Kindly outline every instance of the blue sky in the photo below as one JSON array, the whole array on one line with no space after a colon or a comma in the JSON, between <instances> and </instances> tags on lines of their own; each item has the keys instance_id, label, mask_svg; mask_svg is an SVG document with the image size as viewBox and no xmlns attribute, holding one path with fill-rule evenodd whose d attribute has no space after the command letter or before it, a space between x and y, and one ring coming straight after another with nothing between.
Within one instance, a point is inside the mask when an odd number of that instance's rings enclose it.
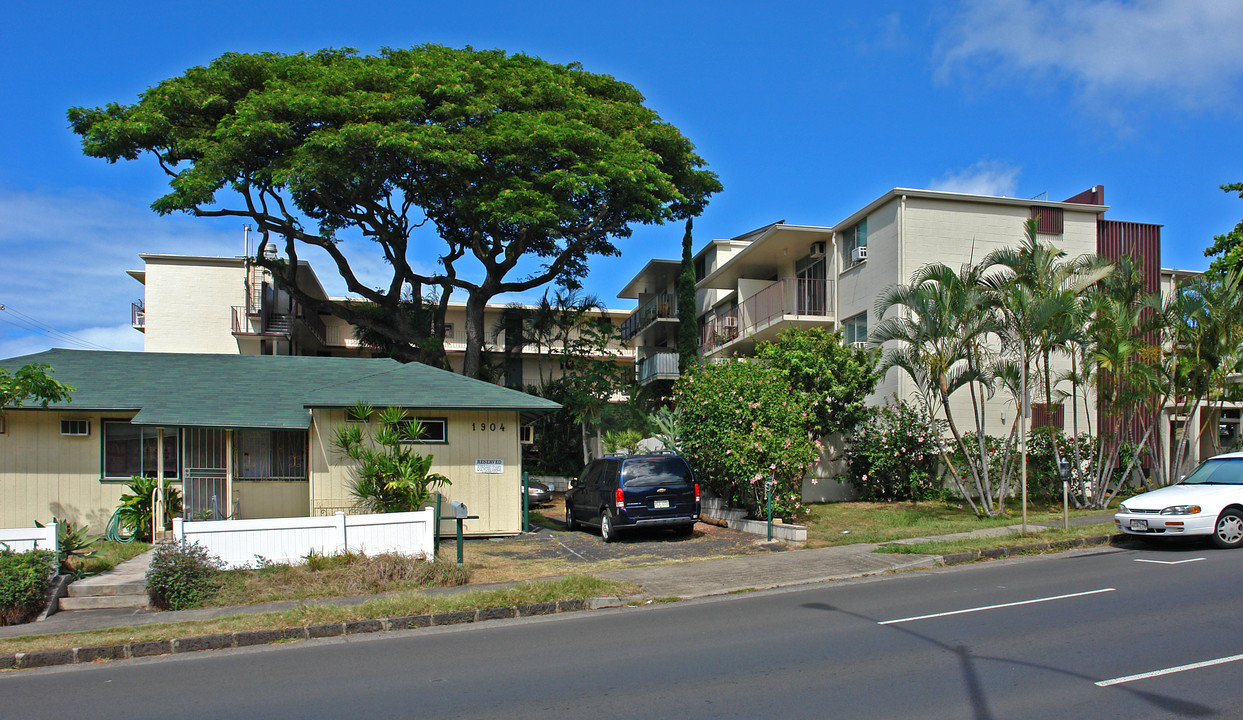
<instances>
[{"instance_id":1,"label":"blue sky","mask_svg":"<svg viewBox=\"0 0 1243 720\"><path fill-rule=\"evenodd\" d=\"M0 358L59 346L141 350L141 335L129 327L129 306L143 291L124 271L141 266L138 252L235 255L243 250L240 222L157 216L148 208L166 182L150 158L114 165L84 157L65 120L68 106L133 102L149 86L230 51L291 52L349 46L367 52L430 42L522 52L617 77L636 86L655 110L689 137L726 187L695 222L696 247L781 219L800 224L833 224L893 187L934 188L1061 200L1098 183L1105 186L1110 218L1163 224L1163 266L1204 269L1203 249L1243 218L1243 201L1217 186L1243 180L1241 117L1243 76L1243 4L1235 0L972 0L929 2L666 3L320 2L112 3L37 3L18 0L7 7L0 53L0 88L10 104L0 118L0 306ZM629 306L614 295L649 258L679 255L681 227L642 227L621 243L622 257L593 260L585 287L615 307ZM367 276L380 283L384 267L361 245L352 248ZM330 291L343 290L325 261L310 258Z\"/></svg>"}]
</instances>

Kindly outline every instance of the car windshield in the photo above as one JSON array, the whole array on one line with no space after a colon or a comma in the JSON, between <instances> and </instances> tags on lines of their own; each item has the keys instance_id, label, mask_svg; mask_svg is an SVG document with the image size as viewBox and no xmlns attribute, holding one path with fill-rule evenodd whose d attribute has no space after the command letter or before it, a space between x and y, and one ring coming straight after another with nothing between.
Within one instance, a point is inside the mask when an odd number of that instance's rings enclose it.
<instances>
[{"instance_id":1,"label":"car windshield","mask_svg":"<svg viewBox=\"0 0 1243 720\"><path fill-rule=\"evenodd\" d=\"M690 469L681 457L662 457L660 458L635 458L625 461L621 475L623 485L630 487L656 486L686 484L690 481Z\"/></svg>"},{"instance_id":2,"label":"car windshield","mask_svg":"<svg viewBox=\"0 0 1243 720\"><path fill-rule=\"evenodd\" d=\"M1196 485L1200 484L1211 485L1215 484L1236 485L1243 485L1243 458L1218 458L1208 460L1195 469L1192 473L1182 480L1180 484L1185 485Z\"/></svg>"}]
</instances>

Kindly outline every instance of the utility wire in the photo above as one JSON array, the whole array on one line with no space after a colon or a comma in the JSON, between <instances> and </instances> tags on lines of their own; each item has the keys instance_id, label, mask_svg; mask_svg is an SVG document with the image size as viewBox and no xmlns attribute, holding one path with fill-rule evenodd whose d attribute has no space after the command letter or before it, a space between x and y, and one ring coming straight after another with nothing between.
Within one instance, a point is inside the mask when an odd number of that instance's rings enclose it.
<instances>
[{"instance_id":1,"label":"utility wire","mask_svg":"<svg viewBox=\"0 0 1243 720\"><path fill-rule=\"evenodd\" d=\"M0 316L0 320L20 329L37 333L58 341L66 342L80 347L103 350L110 350L110 348L85 340L69 333L58 330L39 321L4 304L0 304L0 312L6 313L9 317L7 318Z\"/></svg>"}]
</instances>

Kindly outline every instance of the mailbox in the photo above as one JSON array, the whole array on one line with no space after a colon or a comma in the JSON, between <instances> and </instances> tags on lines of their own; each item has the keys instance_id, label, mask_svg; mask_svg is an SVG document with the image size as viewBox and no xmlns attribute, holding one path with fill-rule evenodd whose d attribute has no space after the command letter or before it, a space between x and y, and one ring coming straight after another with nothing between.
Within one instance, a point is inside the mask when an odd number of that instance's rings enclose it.
<instances>
[{"instance_id":1,"label":"mailbox","mask_svg":"<svg viewBox=\"0 0 1243 720\"><path fill-rule=\"evenodd\" d=\"M454 519L466 519L469 515L467 506L463 502L453 501L451 504Z\"/></svg>"}]
</instances>

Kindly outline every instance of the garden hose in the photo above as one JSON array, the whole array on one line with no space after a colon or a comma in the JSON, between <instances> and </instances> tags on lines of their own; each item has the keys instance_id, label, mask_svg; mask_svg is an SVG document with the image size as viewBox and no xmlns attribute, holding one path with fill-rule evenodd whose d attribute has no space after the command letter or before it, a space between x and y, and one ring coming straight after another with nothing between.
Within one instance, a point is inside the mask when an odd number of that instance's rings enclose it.
<instances>
[{"instance_id":1,"label":"garden hose","mask_svg":"<svg viewBox=\"0 0 1243 720\"><path fill-rule=\"evenodd\" d=\"M112 542L127 543L135 542L136 533L123 526L120 518L121 508L117 508L112 515L107 523L104 535L105 539Z\"/></svg>"}]
</instances>

